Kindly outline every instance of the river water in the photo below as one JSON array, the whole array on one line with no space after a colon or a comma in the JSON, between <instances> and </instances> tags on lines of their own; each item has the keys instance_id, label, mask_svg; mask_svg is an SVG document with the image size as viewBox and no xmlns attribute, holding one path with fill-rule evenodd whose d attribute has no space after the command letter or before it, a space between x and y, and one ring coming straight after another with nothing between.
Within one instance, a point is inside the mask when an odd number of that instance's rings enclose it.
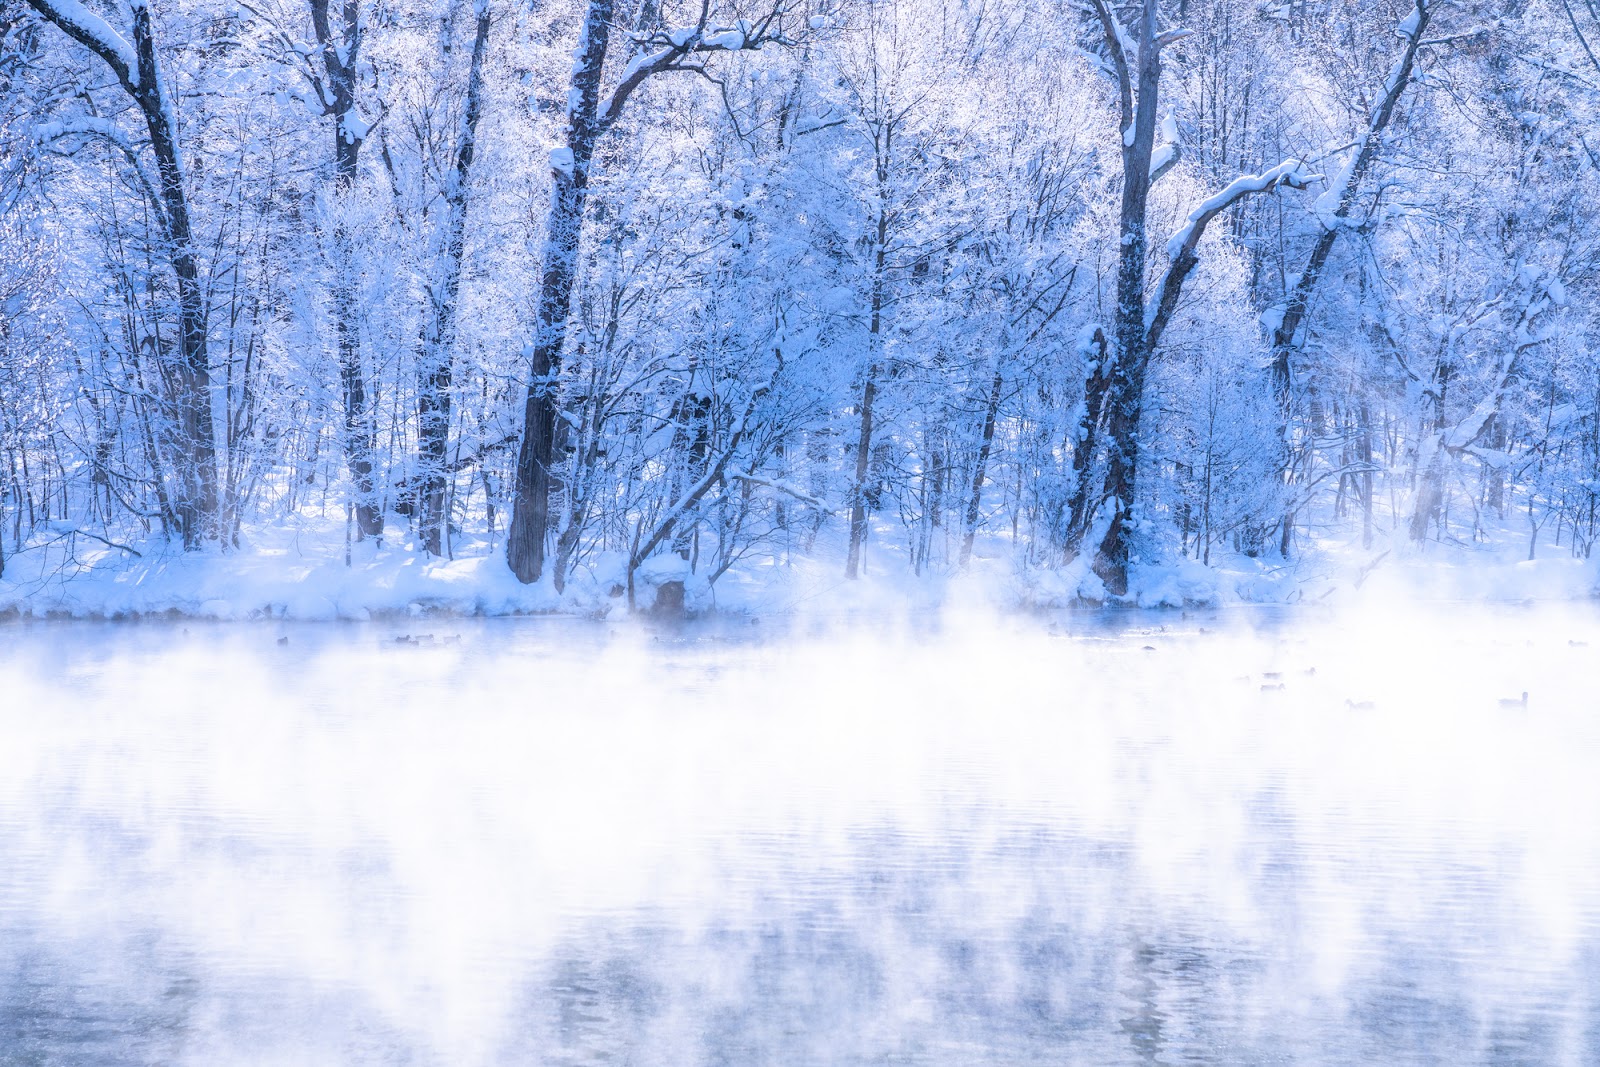
<instances>
[{"instance_id":1,"label":"river water","mask_svg":"<svg viewBox=\"0 0 1600 1067\"><path fill-rule=\"evenodd\" d=\"M15 624L0 629L0 1064L1255 1064L1600 1064L1600 610L1442 606L1338 614L1227 612L700 625L671 630L567 620L423 620L355 625Z\"/></svg>"}]
</instances>

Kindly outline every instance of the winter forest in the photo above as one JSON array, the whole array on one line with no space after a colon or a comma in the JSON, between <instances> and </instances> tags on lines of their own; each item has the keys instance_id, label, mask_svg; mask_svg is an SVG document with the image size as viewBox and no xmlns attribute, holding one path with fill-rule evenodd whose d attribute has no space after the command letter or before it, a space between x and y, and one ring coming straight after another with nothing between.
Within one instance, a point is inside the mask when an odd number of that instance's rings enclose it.
<instances>
[{"instance_id":1,"label":"winter forest","mask_svg":"<svg viewBox=\"0 0 1600 1067\"><path fill-rule=\"evenodd\" d=\"M0 1062L97 1067L352 1064L916 1067L1600 1063L1600 345L1600 0L0 0Z\"/></svg>"},{"instance_id":2,"label":"winter forest","mask_svg":"<svg viewBox=\"0 0 1600 1067\"><path fill-rule=\"evenodd\" d=\"M1445 553L1487 543L1587 559L1600 531L1600 360L1589 343L1600 276L1600 6L1592 0L640 0L4 0L0 34L0 560L134 561L159 553L244 554L276 528L319 530L345 566L377 550L493 561L521 582L633 591L638 576L713 585L731 570L813 560L844 581L870 573L953 574L984 558L1034 572L1069 571L1093 599L1125 595L1142 567L1253 559L1289 563L1319 545Z\"/></svg>"}]
</instances>

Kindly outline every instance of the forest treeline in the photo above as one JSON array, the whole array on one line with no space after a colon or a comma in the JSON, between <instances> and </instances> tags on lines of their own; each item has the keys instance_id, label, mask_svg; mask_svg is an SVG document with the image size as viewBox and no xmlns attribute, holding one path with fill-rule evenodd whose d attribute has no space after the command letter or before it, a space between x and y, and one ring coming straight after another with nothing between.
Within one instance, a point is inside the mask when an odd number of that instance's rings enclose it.
<instances>
[{"instance_id":1,"label":"forest treeline","mask_svg":"<svg viewBox=\"0 0 1600 1067\"><path fill-rule=\"evenodd\" d=\"M70 530L119 546L159 538L190 549L247 545L253 527L307 514L438 556L488 546L525 582L674 555L710 583L737 564L827 551L855 578L885 541L918 574L1004 550L1040 568L1085 559L1114 594L1139 562L1295 553L1312 537L1469 541L1513 536L1588 556L1600 497L1600 361L1589 346L1600 224L1600 11L1593 0L638 0L2 0L0 41L0 561Z\"/></svg>"}]
</instances>

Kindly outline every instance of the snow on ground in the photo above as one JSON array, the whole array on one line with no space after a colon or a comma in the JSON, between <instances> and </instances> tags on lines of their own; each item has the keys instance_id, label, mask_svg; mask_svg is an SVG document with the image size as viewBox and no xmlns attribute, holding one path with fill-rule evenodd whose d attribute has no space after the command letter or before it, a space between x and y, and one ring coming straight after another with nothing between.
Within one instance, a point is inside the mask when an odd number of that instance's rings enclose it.
<instances>
[{"instance_id":1,"label":"snow on ground","mask_svg":"<svg viewBox=\"0 0 1600 1067\"><path fill-rule=\"evenodd\" d=\"M251 530L239 548L186 553L155 538L129 546L139 557L81 535L61 532L26 552L9 556L0 586L0 612L111 618L163 613L218 619L285 618L315 621L434 611L494 615L555 610L560 603L549 583L521 586L505 566L502 556L469 542L455 560L434 560L396 540L352 544L346 567L343 524L289 523Z\"/></svg>"},{"instance_id":2,"label":"snow on ground","mask_svg":"<svg viewBox=\"0 0 1600 1067\"><path fill-rule=\"evenodd\" d=\"M548 579L527 587L517 582L503 563L503 541L457 539L453 559L435 560L416 549L398 517L382 545L371 541L346 547L342 523L300 519L251 530L239 548L186 553L157 539L116 547L64 528L8 557L0 588L0 614L110 619L165 613L216 619L284 618L310 621L428 614L499 615L558 612L589 616L628 612L624 559L614 552L585 560L558 594ZM1378 604L1397 601L1554 601L1600 594L1600 561L1575 559L1565 546L1549 545L1530 562L1525 543L1414 546L1399 536L1370 546L1319 541L1289 561L1214 552L1209 566L1190 559L1135 568L1124 604L1147 608L1205 604ZM864 576L854 583L843 578L842 552L823 539L815 556L753 557L736 564L712 586L703 575L685 575L677 558L649 561L635 576L635 609L649 608L659 582L685 579L689 610L761 615L883 615L948 608L1050 608L1115 603L1083 558L1063 566L1034 566L1018 560L1007 537L982 538L965 573L937 567L917 575L887 529L867 551Z\"/></svg>"}]
</instances>

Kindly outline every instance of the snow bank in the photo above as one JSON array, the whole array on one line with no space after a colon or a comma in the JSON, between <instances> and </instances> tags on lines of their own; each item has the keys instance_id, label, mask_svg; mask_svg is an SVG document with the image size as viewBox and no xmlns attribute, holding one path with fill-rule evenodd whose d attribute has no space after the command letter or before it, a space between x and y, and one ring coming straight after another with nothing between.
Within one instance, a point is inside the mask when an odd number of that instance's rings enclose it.
<instances>
[{"instance_id":1,"label":"snow bank","mask_svg":"<svg viewBox=\"0 0 1600 1067\"><path fill-rule=\"evenodd\" d=\"M1401 539L1372 547L1321 543L1288 561L1214 552L1210 566L1191 559L1134 567L1127 597L1111 597L1084 557L1063 565L1037 566L1018 559L1007 538L982 537L966 571L937 567L916 575L902 551L884 544L869 548L864 575L854 582L844 578L840 546L819 543L815 557L746 558L713 583L676 556L657 556L635 572L635 610L650 610L663 583L683 582L683 605L689 612L798 617L887 617L935 611L1052 609L1116 603L1147 608L1205 605L1326 603L1373 606L1413 601L1556 601L1592 597L1600 590L1600 561L1574 560L1563 547L1551 546L1544 557L1526 562L1526 546L1413 546ZM502 543L481 539L457 541L454 560L431 559L411 545L402 526L384 541L352 544L347 566L342 523L287 523L254 531L240 548L185 553L158 540L114 547L62 526L24 552L9 556L0 586L0 614L110 619L166 614L215 619L355 620L411 614L505 615L547 613L599 616L628 613L626 559L618 552L585 558L558 594L548 579L530 586L520 585L505 566Z\"/></svg>"},{"instance_id":2,"label":"snow bank","mask_svg":"<svg viewBox=\"0 0 1600 1067\"><path fill-rule=\"evenodd\" d=\"M0 612L92 618L120 618L163 613L214 619L284 618L310 621L369 618L374 615L439 612L497 615L557 610L563 602L548 583L524 586L517 582L499 555L486 552L487 545L471 544L455 560L434 560L395 539L350 545L350 565L344 563L343 526L286 525L255 531L240 548L186 553L157 540L116 548L64 530L8 560L0 584ZM583 610L574 597L573 610Z\"/></svg>"}]
</instances>

